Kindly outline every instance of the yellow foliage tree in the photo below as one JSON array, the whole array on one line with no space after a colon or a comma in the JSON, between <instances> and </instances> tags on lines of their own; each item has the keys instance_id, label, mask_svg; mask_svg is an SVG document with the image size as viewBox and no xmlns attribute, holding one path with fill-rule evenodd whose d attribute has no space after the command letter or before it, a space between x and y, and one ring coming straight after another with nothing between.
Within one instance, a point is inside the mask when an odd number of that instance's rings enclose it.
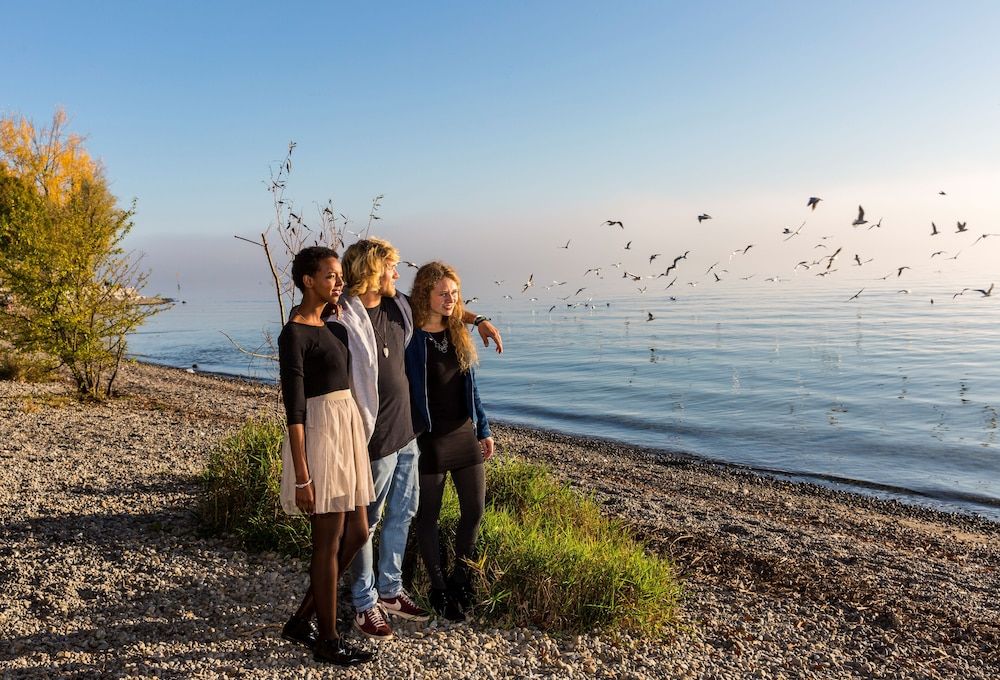
<instances>
[{"instance_id":1,"label":"yellow foliage tree","mask_svg":"<svg viewBox=\"0 0 1000 680\"><path fill-rule=\"evenodd\" d=\"M71 373L81 394L98 399L113 395L115 378L127 347L127 337L157 310L142 302L140 291L147 277L138 267L139 260L122 250L122 242L131 228L134 208L120 208L107 186L102 171L82 147L82 137L64 132L65 114L57 110L51 128L37 129L23 118L0 118L0 290L6 299L0 305L0 319L16 351L40 352L55 358Z\"/></svg>"},{"instance_id":2,"label":"yellow foliage tree","mask_svg":"<svg viewBox=\"0 0 1000 680\"><path fill-rule=\"evenodd\" d=\"M64 205L73 193L87 183L92 183L101 176L102 171L100 165L92 159L83 146L83 138L78 135L64 132L67 117L63 109L57 109L48 128L37 129L33 123L24 117L6 116L0 118L0 160L9 174L33 185L42 196L58 205Z\"/></svg>"}]
</instances>

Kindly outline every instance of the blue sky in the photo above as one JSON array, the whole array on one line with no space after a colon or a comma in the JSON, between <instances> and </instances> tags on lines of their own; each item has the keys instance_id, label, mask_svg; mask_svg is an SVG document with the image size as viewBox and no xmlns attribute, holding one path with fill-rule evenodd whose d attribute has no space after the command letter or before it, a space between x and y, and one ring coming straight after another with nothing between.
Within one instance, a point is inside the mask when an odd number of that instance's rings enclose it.
<instances>
[{"instance_id":1,"label":"blue sky","mask_svg":"<svg viewBox=\"0 0 1000 680\"><path fill-rule=\"evenodd\" d=\"M288 196L310 211L327 200L363 224L372 196L384 193L380 233L398 244L408 259L445 258L467 272L466 289L497 278L524 279L530 271L560 279L617 259L689 250L708 264L753 241L757 246L753 268L763 276L785 271L810 249L782 245L778 233L809 218L808 230L844 238L845 249L874 257L887 268L927 258L929 225L968 220L972 232L1000 232L1000 213L994 198L1000 177L1000 49L1000 5L988 2L804 3L800 2L514 3L268 3L6 2L3 11L7 47L0 79L0 114L20 113L42 123L61 105L105 165L116 195L139 205L132 245L146 251L156 290L178 277L199 286L217 269L225 286L240 290L265 278L254 251L231 237L259 233L273 215L263 181L291 139L298 143ZM948 271L957 278L987 271L1000 251L1000 237L980 242ZM860 202L886 225L866 236L849 226ZM641 254L619 252L623 236L599 227L604 219L622 219ZM825 198L815 215L803 210L810 194ZM701 225L693 218L703 210L715 218ZM940 248L968 248L954 239ZM555 249L574 238L572 252Z\"/></svg>"}]
</instances>

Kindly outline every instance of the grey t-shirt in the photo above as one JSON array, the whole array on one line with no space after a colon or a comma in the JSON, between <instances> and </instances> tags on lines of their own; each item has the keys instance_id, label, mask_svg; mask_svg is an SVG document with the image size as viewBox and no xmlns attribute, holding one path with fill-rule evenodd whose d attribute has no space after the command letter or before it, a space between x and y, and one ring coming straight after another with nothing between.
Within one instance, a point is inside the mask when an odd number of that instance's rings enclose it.
<instances>
[{"instance_id":1,"label":"grey t-shirt","mask_svg":"<svg viewBox=\"0 0 1000 680\"><path fill-rule=\"evenodd\" d=\"M379 459L397 451L415 438L411 415L409 386L405 371L405 331L403 315L396 302L391 298L383 297L379 305L367 310L375 332L378 367L378 385L379 407L372 437L369 442L369 454L371 459Z\"/></svg>"}]
</instances>

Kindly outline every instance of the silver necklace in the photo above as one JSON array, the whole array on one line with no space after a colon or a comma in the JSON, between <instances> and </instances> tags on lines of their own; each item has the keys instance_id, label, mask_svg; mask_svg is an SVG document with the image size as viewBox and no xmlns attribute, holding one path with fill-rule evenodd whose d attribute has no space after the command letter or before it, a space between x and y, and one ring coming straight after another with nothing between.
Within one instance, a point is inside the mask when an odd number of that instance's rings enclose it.
<instances>
[{"instance_id":1,"label":"silver necklace","mask_svg":"<svg viewBox=\"0 0 1000 680\"><path fill-rule=\"evenodd\" d=\"M388 358L389 354L389 350L387 342L387 333L384 328L380 335L376 319L380 324L385 316L380 304L376 314L374 315L376 318L371 319L374 333L376 337L382 344L382 352L384 357Z\"/></svg>"},{"instance_id":2,"label":"silver necklace","mask_svg":"<svg viewBox=\"0 0 1000 680\"><path fill-rule=\"evenodd\" d=\"M432 334L428 333L428 337L436 349L442 353L447 353L449 346L447 332L443 337L441 342L437 341Z\"/></svg>"}]
</instances>

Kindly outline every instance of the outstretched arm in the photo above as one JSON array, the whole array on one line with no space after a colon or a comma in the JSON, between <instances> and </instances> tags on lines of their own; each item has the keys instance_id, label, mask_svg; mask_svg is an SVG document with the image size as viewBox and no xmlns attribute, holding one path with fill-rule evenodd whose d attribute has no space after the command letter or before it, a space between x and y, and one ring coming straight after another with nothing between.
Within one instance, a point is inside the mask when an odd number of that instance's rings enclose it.
<instances>
[{"instance_id":1,"label":"outstretched arm","mask_svg":"<svg viewBox=\"0 0 1000 680\"><path fill-rule=\"evenodd\" d=\"M503 345L501 336L499 331L489 320L484 318L477 324L474 323L480 316L468 310L463 313L463 322L467 324L475 324L478 331L483 341L484 346L488 346L490 338L495 342L497 353L503 353Z\"/></svg>"}]
</instances>

